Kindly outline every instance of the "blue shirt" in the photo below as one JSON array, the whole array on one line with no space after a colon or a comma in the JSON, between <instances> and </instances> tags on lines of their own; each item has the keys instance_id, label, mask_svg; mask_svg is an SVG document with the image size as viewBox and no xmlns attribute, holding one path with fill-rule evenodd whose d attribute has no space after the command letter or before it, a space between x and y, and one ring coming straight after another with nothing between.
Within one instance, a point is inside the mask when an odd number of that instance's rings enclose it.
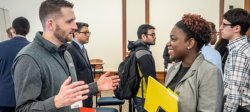
<instances>
[{"instance_id":1,"label":"blue shirt","mask_svg":"<svg viewBox=\"0 0 250 112\"><path fill-rule=\"evenodd\" d=\"M79 43L79 42L74 39L72 40L76 43L78 43L76 44L80 47L81 51L84 47L84 45Z\"/></svg>"},{"instance_id":2,"label":"blue shirt","mask_svg":"<svg viewBox=\"0 0 250 112\"><path fill-rule=\"evenodd\" d=\"M205 59L213 63L213 64L217 66L217 67L221 72L222 74L222 65L221 56L219 52L210 46L212 45L210 44L206 45L204 45L201 50L202 55L203 54Z\"/></svg>"}]
</instances>

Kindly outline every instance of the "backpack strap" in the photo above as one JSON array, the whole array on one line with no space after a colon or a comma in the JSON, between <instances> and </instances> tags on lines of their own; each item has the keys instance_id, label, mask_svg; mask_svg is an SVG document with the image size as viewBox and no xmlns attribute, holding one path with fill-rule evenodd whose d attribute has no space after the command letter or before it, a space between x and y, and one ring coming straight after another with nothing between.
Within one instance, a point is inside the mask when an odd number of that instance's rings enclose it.
<instances>
[{"instance_id":1,"label":"backpack strap","mask_svg":"<svg viewBox=\"0 0 250 112\"><path fill-rule=\"evenodd\" d=\"M144 47L140 47L138 48L134 51L135 53L136 60L137 60L143 56L149 54L147 55L151 55L150 51L149 51ZM141 86L142 84L141 88L142 98L144 98L144 90L143 92L144 86L144 80L143 82L144 75L143 75L139 66L137 62L137 64L138 72L140 76L140 82L142 83Z\"/></svg>"},{"instance_id":2,"label":"backpack strap","mask_svg":"<svg viewBox=\"0 0 250 112\"><path fill-rule=\"evenodd\" d=\"M144 95L143 86L144 88L143 83L143 79L144 75L142 73L138 64L137 63L137 67L139 72L140 78L142 84L141 91L143 100L144 99Z\"/></svg>"}]
</instances>

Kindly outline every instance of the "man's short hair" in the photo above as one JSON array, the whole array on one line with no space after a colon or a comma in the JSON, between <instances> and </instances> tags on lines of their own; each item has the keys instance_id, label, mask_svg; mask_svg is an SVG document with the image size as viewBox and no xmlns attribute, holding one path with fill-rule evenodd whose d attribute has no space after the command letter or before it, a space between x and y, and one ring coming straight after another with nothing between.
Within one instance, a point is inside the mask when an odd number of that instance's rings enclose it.
<instances>
[{"instance_id":1,"label":"man's short hair","mask_svg":"<svg viewBox=\"0 0 250 112\"><path fill-rule=\"evenodd\" d=\"M141 35L143 34L147 35L148 31L148 30L153 29L154 29L156 28L151 25L147 24L143 24L140 26L139 27L137 31L138 40L139 39L141 39Z\"/></svg>"},{"instance_id":2,"label":"man's short hair","mask_svg":"<svg viewBox=\"0 0 250 112\"><path fill-rule=\"evenodd\" d=\"M74 5L71 3L65 0L45 0L47 1L42 2L40 7L39 10L39 17L41 22L43 26L44 29L45 27L45 21L48 19L46 18L52 17L56 17L61 16L61 8L64 7L73 8Z\"/></svg>"},{"instance_id":3,"label":"man's short hair","mask_svg":"<svg viewBox=\"0 0 250 112\"><path fill-rule=\"evenodd\" d=\"M12 23L12 28L16 30L15 31L17 35L21 35L25 36L29 33L30 27L29 21L25 18L23 17L19 17L15 19Z\"/></svg>"},{"instance_id":4,"label":"man's short hair","mask_svg":"<svg viewBox=\"0 0 250 112\"><path fill-rule=\"evenodd\" d=\"M241 28L240 34L243 35L245 35L248 29L249 29L250 23L250 15L246 10L239 8L234 8L236 9L232 9L226 12L223 17L225 18L223 19L225 19L231 23L231 26L234 26L239 25Z\"/></svg>"},{"instance_id":5,"label":"man's short hair","mask_svg":"<svg viewBox=\"0 0 250 112\"><path fill-rule=\"evenodd\" d=\"M76 23L77 27L77 32L80 32L83 27L88 27L90 26L86 23L80 22L78 22Z\"/></svg>"}]
</instances>

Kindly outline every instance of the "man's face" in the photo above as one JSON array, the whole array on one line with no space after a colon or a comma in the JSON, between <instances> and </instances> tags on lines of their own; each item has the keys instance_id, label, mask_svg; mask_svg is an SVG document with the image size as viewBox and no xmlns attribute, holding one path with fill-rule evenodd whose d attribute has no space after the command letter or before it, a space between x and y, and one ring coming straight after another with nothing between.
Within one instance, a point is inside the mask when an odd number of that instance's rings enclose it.
<instances>
[{"instance_id":1,"label":"man's face","mask_svg":"<svg viewBox=\"0 0 250 112\"><path fill-rule=\"evenodd\" d=\"M216 30L217 29L212 29L212 31L210 35L210 44L213 45L215 44L217 40L217 36L218 34Z\"/></svg>"},{"instance_id":2,"label":"man's face","mask_svg":"<svg viewBox=\"0 0 250 112\"><path fill-rule=\"evenodd\" d=\"M155 29L149 29L147 34L143 34L142 37L142 41L149 45L155 45L156 38Z\"/></svg>"},{"instance_id":3,"label":"man's face","mask_svg":"<svg viewBox=\"0 0 250 112\"><path fill-rule=\"evenodd\" d=\"M89 28L85 26L83 26L80 31L81 32L75 32L75 38L77 38L77 39L81 44L85 44L89 42L89 39L90 35Z\"/></svg>"},{"instance_id":4,"label":"man's face","mask_svg":"<svg viewBox=\"0 0 250 112\"><path fill-rule=\"evenodd\" d=\"M223 39L231 40L233 38L234 34L234 28L232 26L230 22L224 19L223 20L223 21L221 25L220 26L221 34Z\"/></svg>"},{"instance_id":5,"label":"man's face","mask_svg":"<svg viewBox=\"0 0 250 112\"><path fill-rule=\"evenodd\" d=\"M61 15L57 17L57 19L55 21L55 29L53 33L54 35L60 42L65 43L67 42L69 37L71 37L71 36L77 28L75 21L75 16L72 8L61 8Z\"/></svg>"}]
</instances>

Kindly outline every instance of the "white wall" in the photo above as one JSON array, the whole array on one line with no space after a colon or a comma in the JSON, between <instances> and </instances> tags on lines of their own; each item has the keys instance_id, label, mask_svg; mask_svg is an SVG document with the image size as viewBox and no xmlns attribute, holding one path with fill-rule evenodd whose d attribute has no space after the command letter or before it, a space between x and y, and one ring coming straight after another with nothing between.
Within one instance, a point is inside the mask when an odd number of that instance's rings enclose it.
<instances>
[{"instance_id":1,"label":"white wall","mask_svg":"<svg viewBox=\"0 0 250 112\"><path fill-rule=\"evenodd\" d=\"M74 10L78 21L86 22L89 23L91 32L90 43L86 45L88 52L90 58L100 58L104 59L105 63L104 69L109 70L116 71L118 65L122 59L122 0L70 0L75 4ZM177 21L181 19L182 15L188 13L195 13L200 14L206 19L214 22L218 29L219 15L219 0L194 0L190 1L182 0L150 0L150 23L156 27L157 38L156 45L152 47L153 55L155 59L157 71L163 71L163 60L162 55L164 46L169 39L169 34L171 29ZM11 21L15 18L19 16L23 16L29 19L31 26L31 30L27 37L30 40L32 40L37 30L43 30L38 16L38 9L42 0L0 0L0 8L4 8L10 10L10 17ZM141 21L140 23L128 23L129 27L132 26L136 27L135 30L137 29L139 25L146 21L139 16L144 16L145 18L145 13L140 13L142 9L136 9L139 7L145 8L144 3L140 6L134 4L133 6L127 4L128 9L128 13L135 13L126 15L137 15L135 19ZM128 36L133 35L127 39L133 39L135 31L130 30ZM135 2L138 4L143 0ZM128 19L128 22L132 21L133 19ZM138 38L136 36L134 40Z\"/></svg>"},{"instance_id":2,"label":"white wall","mask_svg":"<svg viewBox=\"0 0 250 112\"><path fill-rule=\"evenodd\" d=\"M91 35L90 40L88 44L86 44L86 47L88 51L89 58L100 58L104 60L104 70L108 70L115 71L117 70L117 67L122 60L122 12L122 1L120 0L99 0L98 2L94 0L72 0L75 5L74 9L77 20L78 21L80 21L87 22L90 26Z\"/></svg>"},{"instance_id":3,"label":"white wall","mask_svg":"<svg viewBox=\"0 0 250 112\"><path fill-rule=\"evenodd\" d=\"M208 0L210 1L204 0L191 0L193 1L185 0L151 0L150 3L151 7L150 8L150 15L151 15L150 19L150 23L156 27L156 31L157 35L156 45L152 48L153 55L155 60L156 66L157 71L163 71L163 60L162 56L164 49L165 46L170 37L169 36L171 30L175 24L177 22L182 19L183 14L192 13L199 14L206 19L215 23L216 24L216 28L218 29L219 19L219 0Z\"/></svg>"},{"instance_id":4,"label":"white wall","mask_svg":"<svg viewBox=\"0 0 250 112\"><path fill-rule=\"evenodd\" d=\"M137 34L137 30L140 25L145 23L145 0L126 0L127 2L127 7L126 9L127 13L126 17L127 27L127 40L132 41L134 41L138 39ZM127 43L128 45L128 42Z\"/></svg>"},{"instance_id":5,"label":"white wall","mask_svg":"<svg viewBox=\"0 0 250 112\"><path fill-rule=\"evenodd\" d=\"M6 29L10 27L11 26L10 23L9 11L6 9L0 8L0 42L5 40L9 39L7 36Z\"/></svg>"},{"instance_id":6,"label":"white wall","mask_svg":"<svg viewBox=\"0 0 250 112\"><path fill-rule=\"evenodd\" d=\"M229 6L232 5L234 9L235 8L244 8L244 0L224 0L224 12L228 11L229 10Z\"/></svg>"}]
</instances>

